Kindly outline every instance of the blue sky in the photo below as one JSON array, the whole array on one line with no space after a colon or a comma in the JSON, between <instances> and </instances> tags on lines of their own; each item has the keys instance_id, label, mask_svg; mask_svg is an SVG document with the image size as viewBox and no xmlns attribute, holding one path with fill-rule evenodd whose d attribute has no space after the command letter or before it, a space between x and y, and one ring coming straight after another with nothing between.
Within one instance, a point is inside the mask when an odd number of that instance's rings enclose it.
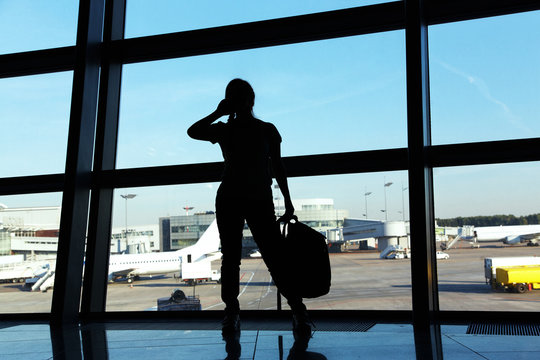
<instances>
[{"instance_id":1,"label":"blue sky","mask_svg":"<svg viewBox=\"0 0 540 360\"><path fill-rule=\"evenodd\" d=\"M231 78L240 77L250 81L256 92L255 114L262 119L274 123L282 134L284 156L405 147L407 143L406 127L405 48L404 30L385 33L269 48L129 65L124 67L117 163L119 168L193 163L222 160L218 145L190 140L185 132L189 125L213 110L223 96L225 86ZM430 58L432 129L433 144L540 137L540 46L533 39L540 39L540 12L521 14L430 27ZM3 162L0 177L63 172L69 113L72 72L59 73L0 80L0 115L4 135L0 144ZM435 205L437 217L442 217L512 213L518 215L540 212L536 181L540 174L538 163L514 164L435 169ZM368 3L349 1L279 2L233 2L201 1L192 3L167 1L148 2L129 0L127 12L126 37L132 37L326 10ZM0 31L3 35L0 41L0 54L75 44L77 1L0 1ZM349 209L351 216L360 217L365 213L365 190L372 192L368 199L368 216L384 219L384 182L394 182L387 190L389 219L400 219L402 186L407 187L407 172L382 173L290 179L294 198L334 198L337 209ZM135 223L155 223L158 217L180 213L187 203L199 210L211 210L217 184L195 184L191 185L117 190L114 222L124 224L123 202L119 195L130 191L139 195L130 202L130 218ZM59 194L0 197L0 202L13 207L30 205L59 205ZM210 6L213 13L205 13Z\"/></svg>"}]
</instances>

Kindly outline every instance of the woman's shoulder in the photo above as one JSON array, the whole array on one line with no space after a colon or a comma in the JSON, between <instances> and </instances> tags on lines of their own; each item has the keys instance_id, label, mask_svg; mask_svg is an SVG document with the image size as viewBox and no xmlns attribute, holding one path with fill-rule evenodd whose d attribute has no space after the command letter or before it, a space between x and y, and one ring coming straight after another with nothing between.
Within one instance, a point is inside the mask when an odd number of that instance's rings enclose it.
<instances>
[{"instance_id":1,"label":"woman's shoulder","mask_svg":"<svg viewBox=\"0 0 540 360\"><path fill-rule=\"evenodd\" d=\"M264 132L269 138L274 139L278 142L281 142L281 137L278 130L277 129L274 124L260 120L261 119L256 119L256 120L259 124L263 130Z\"/></svg>"},{"instance_id":2,"label":"woman's shoulder","mask_svg":"<svg viewBox=\"0 0 540 360\"><path fill-rule=\"evenodd\" d=\"M269 131L276 131L277 133L277 129L274 124L258 119L259 118L254 118L254 119L260 127L261 126L264 130Z\"/></svg>"}]
</instances>

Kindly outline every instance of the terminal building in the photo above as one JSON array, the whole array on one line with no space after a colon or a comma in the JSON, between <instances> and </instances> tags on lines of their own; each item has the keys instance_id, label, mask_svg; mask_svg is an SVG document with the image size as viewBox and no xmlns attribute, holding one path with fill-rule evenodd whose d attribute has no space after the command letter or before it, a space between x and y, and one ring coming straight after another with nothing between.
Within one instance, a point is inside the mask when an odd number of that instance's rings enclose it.
<instances>
[{"instance_id":1,"label":"terminal building","mask_svg":"<svg viewBox=\"0 0 540 360\"><path fill-rule=\"evenodd\" d=\"M61 206L9 208L2 204L0 208L0 256L17 254L24 255L28 259L35 259L56 257L58 242L58 236L61 210ZM125 228L112 228L110 248L111 253L143 253L160 251L159 230L159 225L145 225L129 226L126 232Z\"/></svg>"},{"instance_id":2,"label":"terminal building","mask_svg":"<svg viewBox=\"0 0 540 360\"><path fill-rule=\"evenodd\" d=\"M194 215L183 215L163 217L159 218L160 246L163 251L177 250L194 244L215 219L215 213L212 211L206 211L192 214ZM348 210L338 209L335 208L333 199L298 199L293 201L293 205L295 209L295 214L300 221L326 235L328 230L334 228L343 226L344 221L349 215ZM244 256L257 247L247 224L245 224L243 242L243 248ZM277 216L283 214L285 210L282 202L276 199L274 204Z\"/></svg>"},{"instance_id":3,"label":"terminal building","mask_svg":"<svg viewBox=\"0 0 540 360\"><path fill-rule=\"evenodd\" d=\"M61 206L8 208L3 204L0 208L0 255L22 254L37 257L55 255L57 251Z\"/></svg>"},{"instance_id":4,"label":"terminal building","mask_svg":"<svg viewBox=\"0 0 540 360\"><path fill-rule=\"evenodd\" d=\"M169 216L159 218L158 224L142 225L129 225L128 229L124 227L112 228L110 248L111 253L141 253L178 250L194 244L202 235L215 219L215 214L212 210L188 215ZM29 258L54 257L57 251L61 206L8 208L4 206L0 210L0 255L22 254ZM322 233L326 236L329 230L342 227L349 215L348 210L334 208L334 199L303 199L293 200L296 215L300 221ZM250 231L246 223L244 231L243 247L244 255L257 248ZM283 214L285 210L282 202L275 199L276 216Z\"/></svg>"}]
</instances>

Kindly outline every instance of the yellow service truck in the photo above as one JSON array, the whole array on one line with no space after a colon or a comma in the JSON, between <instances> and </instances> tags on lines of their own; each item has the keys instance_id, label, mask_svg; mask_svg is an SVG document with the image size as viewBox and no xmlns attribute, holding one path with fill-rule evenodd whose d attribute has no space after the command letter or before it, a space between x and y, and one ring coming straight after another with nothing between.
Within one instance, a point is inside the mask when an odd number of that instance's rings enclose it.
<instances>
[{"instance_id":1,"label":"yellow service truck","mask_svg":"<svg viewBox=\"0 0 540 360\"><path fill-rule=\"evenodd\" d=\"M496 285L498 288L502 288L506 290L511 290L518 293L523 293L535 289L540 289L540 266L536 265L525 265L523 266L516 266L498 267L496 270Z\"/></svg>"}]
</instances>

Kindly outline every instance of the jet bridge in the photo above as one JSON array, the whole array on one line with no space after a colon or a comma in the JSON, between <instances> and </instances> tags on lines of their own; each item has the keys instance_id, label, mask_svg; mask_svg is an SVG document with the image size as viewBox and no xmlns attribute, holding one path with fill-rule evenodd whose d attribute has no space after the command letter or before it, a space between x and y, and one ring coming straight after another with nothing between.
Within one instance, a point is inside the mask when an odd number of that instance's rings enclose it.
<instances>
[{"instance_id":1,"label":"jet bridge","mask_svg":"<svg viewBox=\"0 0 540 360\"><path fill-rule=\"evenodd\" d=\"M385 222L381 221L346 219L343 229L342 228L344 241L374 239L374 245L379 249L385 249L391 245L398 245L406 248L410 247L408 238L407 223L402 221L391 221Z\"/></svg>"}]
</instances>

